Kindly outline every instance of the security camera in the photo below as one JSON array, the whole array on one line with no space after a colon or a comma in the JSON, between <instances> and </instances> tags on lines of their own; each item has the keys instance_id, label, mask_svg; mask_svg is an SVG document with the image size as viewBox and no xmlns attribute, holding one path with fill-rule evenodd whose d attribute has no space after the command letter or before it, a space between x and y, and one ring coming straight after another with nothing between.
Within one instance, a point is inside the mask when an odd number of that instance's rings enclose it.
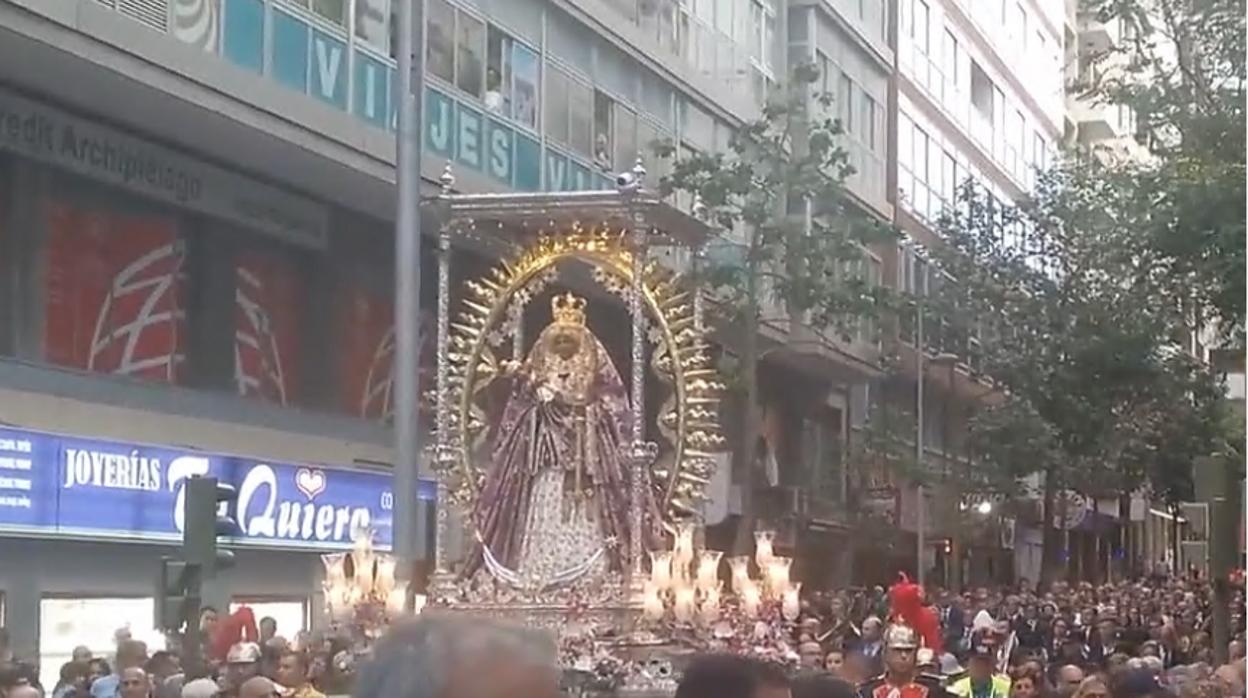
<instances>
[{"instance_id":1,"label":"security camera","mask_svg":"<svg viewBox=\"0 0 1248 698\"><path fill-rule=\"evenodd\" d=\"M632 172L623 172L615 175L615 184L617 188L622 191L633 191L637 189L639 185L637 178Z\"/></svg>"}]
</instances>

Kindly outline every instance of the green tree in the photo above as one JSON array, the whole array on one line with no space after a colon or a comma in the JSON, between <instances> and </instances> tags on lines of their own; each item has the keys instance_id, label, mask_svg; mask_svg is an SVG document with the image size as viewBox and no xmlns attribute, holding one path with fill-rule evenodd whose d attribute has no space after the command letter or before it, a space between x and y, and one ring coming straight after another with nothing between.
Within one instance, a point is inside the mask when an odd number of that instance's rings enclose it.
<instances>
[{"instance_id":1,"label":"green tree","mask_svg":"<svg viewBox=\"0 0 1248 698\"><path fill-rule=\"evenodd\" d=\"M1147 144L1154 157L1146 162L1120 162L1106 174L1131 195L1131 204L1148 210L1149 215L1138 219L1135 234L1145 237L1166 264L1166 271L1185 282L1194 301L1193 315L1215 321L1225 343L1243 349L1245 300L1245 85L1245 0L1085 0L1084 10L1102 21L1124 27L1123 40L1093 61L1100 69L1090 71L1078 88L1086 98L1131 108L1138 116L1138 140Z\"/></svg>"},{"instance_id":2,"label":"green tree","mask_svg":"<svg viewBox=\"0 0 1248 698\"><path fill-rule=\"evenodd\" d=\"M848 336L862 318L874 315L886 296L866 278L866 245L892 237L891 229L857 210L848 201L843 182L853 171L839 142L841 125L828 115L830 96L812 91L818 71L804 66L796 70L782 97L767 102L759 118L743 125L732 135L726 152L695 152L681 155L659 185L664 194L681 193L695 201L695 212L717 228L720 238L708 248L701 274L715 300L711 310L719 324L732 330L739 369L735 385L743 400L736 450L750 476L743 494L743 514L734 547L747 548L754 524L753 489L755 458L761 443L761 421L758 366L763 357L759 333L772 324L797 318L829 335ZM661 146L659 155L670 158L674 150Z\"/></svg>"},{"instance_id":3,"label":"green tree","mask_svg":"<svg viewBox=\"0 0 1248 698\"><path fill-rule=\"evenodd\" d=\"M1044 579L1051 579L1057 567L1056 533L1051 527L1057 495L1068 488L1093 496L1130 491L1148 481L1172 488L1195 457L1207 452L1201 416L1218 404L1212 375L1199 363L1181 358L1192 329L1184 277L1172 273L1172 260L1137 231L1148 221L1152 211L1138 205L1133 192L1095 159L1071 159L1042 177L1032 197L1019 206L1006 205L972 186L964 187L958 208L939 225L946 244L932 251L939 267L951 277L932 301L948 319L952 334L977 337L984 371L1007 398L1003 405L982 411L971 423L976 458L1004 478L1019 480L1035 471L1044 474ZM1176 421L1176 409L1188 417Z\"/></svg>"}]
</instances>

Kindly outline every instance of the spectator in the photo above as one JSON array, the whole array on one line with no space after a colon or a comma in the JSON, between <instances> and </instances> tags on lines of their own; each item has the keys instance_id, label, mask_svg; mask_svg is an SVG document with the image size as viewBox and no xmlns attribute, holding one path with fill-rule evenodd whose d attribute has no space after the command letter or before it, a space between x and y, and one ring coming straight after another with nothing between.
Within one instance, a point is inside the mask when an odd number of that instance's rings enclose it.
<instances>
[{"instance_id":1,"label":"spectator","mask_svg":"<svg viewBox=\"0 0 1248 698\"><path fill-rule=\"evenodd\" d=\"M114 672L95 680L90 686L91 696L95 698L116 698L120 693L119 689L122 676L127 669L137 668L141 670L148 658L146 644L140 641L129 639L120 640L117 650Z\"/></svg>"},{"instance_id":2,"label":"spectator","mask_svg":"<svg viewBox=\"0 0 1248 698\"><path fill-rule=\"evenodd\" d=\"M1065 665L1058 670L1055 683L1055 687L1056 691L1059 696L1069 697L1073 695L1085 678L1084 672L1079 666L1073 665Z\"/></svg>"},{"instance_id":3,"label":"spectator","mask_svg":"<svg viewBox=\"0 0 1248 698\"><path fill-rule=\"evenodd\" d=\"M278 665L276 675L277 682L291 691L288 698L325 698L324 694L316 690L310 682L308 667L304 654L288 651L281 656Z\"/></svg>"},{"instance_id":4,"label":"spectator","mask_svg":"<svg viewBox=\"0 0 1248 698\"><path fill-rule=\"evenodd\" d=\"M792 698L854 698L855 694L854 687L845 681L829 674L811 674L797 677L793 682L791 688Z\"/></svg>"},{"instance_id":5,"label":"spectator","mask_svg":"<svg viewBox=\"0 0 1248 698\"><path fill-rule=\"evenodd\" d=\"M281 698L282 694L278 690L277 686L270 679L260 676L256 676L248 679L241 685L239 692L239 698Z\"/></svg>"},{"instance_id":6,"label":"spectator","mask_svg":"<svg viewBox=\"0 0 1248 698\"><path fill-rule=\"evenodd\" d=\"M180 694L181 698L214 698L218 695L219 688L215 681L205 678L199 678L186 683L182 688Z\"/></svg>"},{"instance_id":7,"label":"spectator","mask_svg":"<svg viewBox=\"0 0 1248 698\"><path fill-rule=\"evenodd\" d=\"M685 671L673 698L787 698L791 695L789 680L782 670L757 660L738 655L721 654L717 655L705 655L694 660Z\"/></svg>"},{"instance_id":8,"label":"spectator","mask_svg":"<svg viewBox=\"0 0 1248 698\"><path fill-rule=\"evenodd\" d=\"M263 646L277 636L277 624L274 618L267 616L260 619L258 626L259 628L259 644Z\"/></svg>"},{"instance_id":9,"label":"spectator","mask_svg":"<svg viewBox=\"0 0 1248 698\"><path fill-rule=\"evenodd\" d=\"M151 683L148 675L143 668L136 666L131 666L122 670L119 682L119 698L149 698L151 691Z\"/></svg>"},{"instance_id":10,"label":"spectator","mask_svg":"<svg viewBox=\"0 0 1248 698\"><path fill-rule=\"evenodd\" d=\"M91 675L91 669L89 663L85 661L73 661L63 664L60 670L58 683L53 690L53 698L86 698L89 694L89 682Z\"/></svg>"},{"instance_id":11,"label":"spectator","mask_svg":"<svg viewBox=\"0 0 1248 698\"><path fill-rule=\"evenodd\" d=\"M424 613L418 619L395 626L377 645L370 662L364 665L356 678L353 698L457 698L464 695L479 698L556 698L559 694L556 649L549 636L525 628L473 618Z\"/></svg>"}]
</instances>

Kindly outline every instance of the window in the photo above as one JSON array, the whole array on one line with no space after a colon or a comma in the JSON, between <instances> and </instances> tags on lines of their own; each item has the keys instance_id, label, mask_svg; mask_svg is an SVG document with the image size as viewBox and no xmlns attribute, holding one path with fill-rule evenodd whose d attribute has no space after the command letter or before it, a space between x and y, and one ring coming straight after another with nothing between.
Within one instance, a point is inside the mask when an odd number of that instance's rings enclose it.
<instances>
[{"instance_id":1,"label":"window","mask_svg":"<svg viewBox=\"0 0 1248 698\"><path fill-rule=\"evenodd\" d=\"M861 117L859 121L860 136L863 143L868 147L871 152L876 152L879 145L876 129L876 119L877 105L873 98L863 93L859 101L861 108Z\"/></svg>"},{"instance_id":2,"label":"window","mask_svg":"<svg viewBox=\"0 0 1248 698\"><path fill-rule=\"evenodd\" d=\"M956 87L958 83L958 41L951 31L947 29L944 31L942 52L943 56L942 61L942 71L947 82L951 85Z\"/></svg>"},{"instance_id":3,"label":"window","mask_svg":"<svg viewBox=\"0 0 1248 698\"><path fill-rule=\"evenodd\" d=\"M571 79L569 83L568 96L569 120L569 145L578 153L587 158L592 158L592 134L593 104L594 100L592 87Z\"/></svg>"},{"instance_id":4,"label":"window","mask_svg":"<svg viewBox=\"0 0 1248 698\"><path fill-rule=\"evenodd\" d=\"M913 9L913 16L911 26L911 37L917 49L925 54L929 53L929 6L922 0L914 0Z\"/></svg>"},{"instance_id":5,"label":"window","mask_svg":"<svg viewBox=\"0 0 1248 698\"><path fill-rule=\"evenodd\" d=\"M342 26L346 26L346 18L347 0L311 0L311 8L314 13L337 25Z\"/></svg>"},{"instance_id":6,"label":"window","mask_svg":"<svg viewBox=\"0 0 1248 698\"><path fill-rule=\"evenodd\" d=\"M490 24L487 36L485 102L486 109L493 113L509 117L512 113L512 39L494 26Z\"/></svg>"},{"instance_id":7,"label":"window","mask_svg":"<svg viewBox=\"0 0 1248 698\"><path fill-rule=\"evenodd\" d=\"M85 645L97 656L111 657L116 648L114 635L118 629L128 629L132 638L147 642L149 653L165 647L164 637L154 629L154 598L88 598L44 597L40 601L39 665L41 669L40 680L46 686L55 686L59 678L59 668L71 658L74 646Z\"/></svg>"},{"instance_id":8,"label":"window","mask_svg":"<svg viewBox=\"0 0 1248 698\"><path fill-rule=\"evenodd\" d=\"M615 108L614 118L615 122L615 157L614 161L618 169L622 170L630 168L639 156L643 157L644 161L648 162L654 159L646 153L639 152L637 130L637 117L634 111L617 104Z\"/></svg>"},{"instance_id":9,"label":"window","mask_svg":"<svg viewBox=\"0 0 1248 698\"><path fill-rule=\"evenodd\" d=\"M537 129L538 97L538 56L536 52L518 42L512 42L511 70L512 74L512 114L516 121L530 128Z\"/></svg>"},{"instance_id":10,"label":"window","mask_svg":"<svg viewBox=\"0 0 1248 698\"><path fill-rule=\"evenodd\" d=\"M995 87L992 81L976 61L971 62L971 103L975 110L981 115L991 121L993 114L993 94Z\"/></svg>"},{"instance_id":11,"label":"window","mask_svg":"<svg viewBox=\"0 0 1248 698\"><path fill-rule=\"evenodd\" d=\"M483 88L484 68L483 53L485 48L486 36L484 23L460 11L458 17L457 45L456 78L455 83L463 92L478 98L483 98Z\"/></svg>"},{"instance_id":12,"label":"window","mask_svg":"<svg viewBox=\"0 0 1248 698\"><path fill-rule=\"evenodd\" d=\"M427 8L429 13L428 19L426 60L428 73L449 83L454 82L454 37L455 9L444 0L429 0Z\"/></svg>"},{"instance_id":13,"label":"window","mask_svg":"<svg viewBox=\"0 0 1248 698\"><path fill-rule=\"evenodd\" d=\"M259 598L255 599L234 598L228 607L231 614L245 606L251 609L255 616L257 622L266 617L273 618L276 623L276 634L288 640L293 640L299 632L308 629L308 607L306 599Z\"/></svg>"},{"instance_id":14,"label":"window","mask_svg":"<svg viewBox=\"0 0 1248 698\"><path fill-rule=\"evenodd\" d=\"M356 0L355 7L355 32L358 39L386 55L390 54L390 29L388 25L390 17L390 0Z\"/></svg>"},{"instance_id":15,"label":"window","mask_svg":"<svg viewBox=\"0 0 1248 698\"><path fill-rule=\"evenodd\" d=\"M593 158L594 164L604 171L609 171L613 164L612 154L613 134L613 121L615 102L603 92L595 90L593 96L594 132Z\"/></svg>"},{"instance_id":16,"label":"window","mask_svg":"<svg viewBox=\"0 0 1248 698\"><path fill-rule=\"evenodd\" d=\"M853 116L853 84L849 76L842 71L838 80L837 96L838 114L841 121L841 126L845 133L854 133Z\"/></svg>"},{"instance_id":17,"label":"window","mask_svg":"<svg viewBox=\"0 0 1248 698\"><path fill-rule=\"evenodd\" d=\"M956 162L953 156L947 152L942 153L942 174L941 178L942 182L941 198L946 206L952 207L956 199L958 182L957 181Z\"/></svg>"},{"instance_id":18,"label":"window","mask_svg":"<svg viewBox=\"0 0 1248 698\"><path fill-rule=\"evenodd\" d=\"M556 143L565 146L571 146L569 103L570 79L565 72L552 66L547 73L546 86L547 90L546 101L546 119L545 128L547 136Z\"/></svg>"}]
</instances>

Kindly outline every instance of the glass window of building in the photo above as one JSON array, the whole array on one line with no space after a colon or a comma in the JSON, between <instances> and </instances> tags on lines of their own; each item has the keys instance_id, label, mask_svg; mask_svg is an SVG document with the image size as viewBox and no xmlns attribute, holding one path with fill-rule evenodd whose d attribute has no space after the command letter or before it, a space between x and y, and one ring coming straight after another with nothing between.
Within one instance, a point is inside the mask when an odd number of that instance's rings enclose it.
<instances>
[{"instance_id":1,"label":"glass window of building","mask_svg":"<svg viewBox=\"0 0 1248 698\"><path fill-rule=\"evenodd\" d=\"M426 59L427 65L426 72L449 83L454 83L454 61L455 9L444 0L428 0L427 40Z\"/></svg>"},{"instance_id":2,"label":"glass window of building","mask_svg":"<svg viewBox=\"0 0 1248 698\"><path fill-rule=\"evenodd\" d=\"M592 130L594 97L592 88L588 85L575 80L570 80L568 86L569 128L569 146L577 153L586 158L593 158L592 145L593 139Z\"/></svg>"},{"instance_id":3,"label":"glass window of building","mask_svg":"<svg viewBox=\"0 0 1248 698\"><path fill-rule=\"evenodd\" d=\"M929 51L929 6L922 0L914 0L913 9L913 16L911 26L911 36L917 49L926 55Z\"/></svg>"},{"instance_id":4,"label":"glass window of building","mask_svg":"<svg viewBox=\"0 0 1248 698\"><path fill-rule=\"evenodd\" d=\"M545 128L546 134L553 142L567 147L571 147L569 101L570 77L562 70L553 66L548 68L546 81Z\"/></svg>"},{"instance_id":5,"label":"glass window of building","mask_svg":"<svg viewBox=\"0 0 1248 698\"><path fill-rule=\"evenodd\" d=\"M613 123L615 103L610 97L601 91L595 90L593 97L593 158L594 164L605 171L609 171L613 166Z\"/></svg>"},{"instance_id":6,"label":"glass window of building","mask_svg":"<svg viewBox=\"0 0 1248 698\"><path fill-rule=\"evenodd\" d=\"M58 683L60 667L72 657L73 648L84 644L97 656L111 657L116 649L116 641L119 631L126 631L132 639L147 642L149 652L166 647L163 636L154 629L154 598L101 598L58 597L44 597L40 601L39 661L41 682L46 686L54 686Z\"/></svg>"},{"instance_id":7,"label":"glass window of building","mask_svg":"<svg viewBox=\"0 0 1248 698\"><path fill-rule=\"evenodd\" d=\"M638 121L635 112L617 103L614 114L615 125L615 167L620 170L629 169L639 156L643 158L643 162L647 162L651 159L647 153L639 152L638 135Z\"/></svg>"},{"instance_id":8,"label":"glass window of building","mask_svg":"<svg viewBox=\"0 0 1248 698\"><path fill-rule=\"evenodd\" d=\"M486 40L485 23L463 12L459 12L457 20L458 25L456 47L456 86L466 93L478 98L483 98L484 64L484 56Z\"/></svg>"},{"instance_id":9,"label":"glass window of building","mask_svg":"<svg viewBox=\"0 0 1248 698\"><path fill-rule=\"evenodd\" d=\"M512 58L511 53L512 41L507 35L491 24L487 31L485 106L488 111L508 117L512 116Z\"/></svg>"},{"instance_id":10,"label":"glass window of building","mask_svg":"<svg viewBox=\"0 0 1248 698\"><path fill-rule=\"evenodd\" d=\"M842 71L839 77L837 91L838 115L841 121L841 126L844 132L848 134L854 133L853 98L853 83L849 76Z\"/></svg>"},{"instance_id":11,"label":"glass window of building","mask_svg":"<svg viewBox=\"0 0 1248 698\"><path fill-rule=\"evenodd\" d=\"M358 39L369 46L386 55L390 54L390 33L389 20L391 16L390 0L356 0L355 7L355 34Z\"/></svg>"},{"instance_id":12,"label":"glass window of building","mask_svg":"<svg viewBox=\"0 0 1248 698\"><path fill-rule=\"evenodd\" d=\"M512 97L512 116L518 123L533 129L537 129L539 70L538 54L528 47L517 42L512 42L511 47Z\"/></svg>"},{"instance_id":13,"label":"glass window of building","mask_svg":"<svg viewBox=\"0 0 1248 698\"><path fill-rule=\"evenodd\" d=\"M972 61L971 68L971 103L975 110L983 117L991 121L993 114L993 94L995 87L992 81L976 61Z\"/></svg>"},{"instance_id":14,"label":"glass window of building","mask_svg":"<svg viewBox=\"0 0 1248 698\"><path fill-rule=\"evenodd\" d=\"M346 18L347 0L311 0L311 8L314 13L337 25L346 27Z\"/></svg>"},{"instance_id":15,"label":"glass window of building","mask_svg":"<svg viewBox=\"0 0 1248 698\"><path fill-rule=\"evenodd\" d=\"M875 126L875 120L876 104L874 98L862 92L859 99L860 116L858 120L860 140L867 146L870 151L875 152L877 148L877 136Z\"/></svg>"},{"instance_id":16,"label":"glass window of building","mask_svg":"<svg viewBox=\"0 0 1248 698\"><path fill-rule=\"evenodd\" d=\"M236 597L230 604L228 611L232 614L244 606L250 608L254 614L257 622L264 618L272 618L275 622L277 635L292 642L298 633L308 629L308 605L306 599L298 598L287 599L267 597L252 599Z\"/></svg>"}]
</instances>

